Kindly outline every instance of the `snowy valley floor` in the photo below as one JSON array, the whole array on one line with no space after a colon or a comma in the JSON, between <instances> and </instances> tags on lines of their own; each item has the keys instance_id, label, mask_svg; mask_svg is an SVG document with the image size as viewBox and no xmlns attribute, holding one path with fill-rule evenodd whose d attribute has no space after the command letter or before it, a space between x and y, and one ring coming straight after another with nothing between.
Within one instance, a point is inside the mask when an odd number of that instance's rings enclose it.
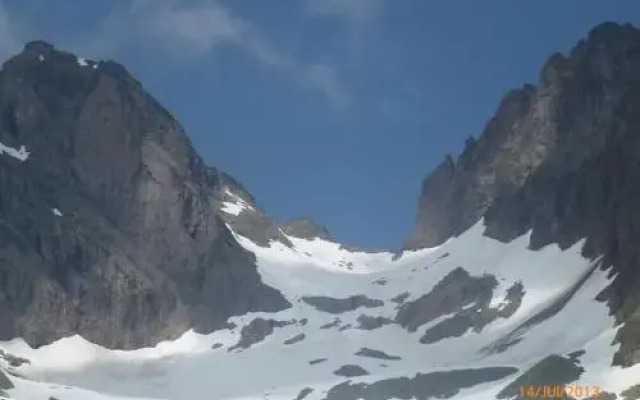
<instances>
[{"instance_id":1,"label":"snowy valley floor","mask_svg":"<svg viewBox=\"0 0 640 400\"><path fill-rule=\"evenodd\" d=\"M0 348L12 355L28 359L31 363L14 366L0 358L0 368L12 383L5 386L6 398L21 400L105 400L128 399L215 400L247 399L290 400L426 399L431 398L473 399L516 398L521 381L534 387L554 383L570 383L583 392L575 398L588 398L586 391L597 388L620 395L626 389L640 383L640 365L625 369L611 366L616 328L606 305L594 299L612 278L580 255L582 242L562 252L555 244L538 251L527 250L528 235L506 244L482 236L483 228L481 222L465 233L436 248L400 254L351 252L332 242L291 238L293 249L274 241L269 248L262 248L243 238L238 238L245 248L255 253L264 282L282 291L294 307L275 314L256 313L234 318L229 328L205 336L189 332L176 341L137 351L109 351L74 336L35 350L20 340L0 343Z\"/></svg>"}]
</instances>

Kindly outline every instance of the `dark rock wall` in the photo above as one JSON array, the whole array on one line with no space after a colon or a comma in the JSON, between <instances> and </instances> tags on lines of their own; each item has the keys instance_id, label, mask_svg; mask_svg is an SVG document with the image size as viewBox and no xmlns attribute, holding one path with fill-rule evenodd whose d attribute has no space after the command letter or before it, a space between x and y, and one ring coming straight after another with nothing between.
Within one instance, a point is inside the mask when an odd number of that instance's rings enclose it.
<instances>
[{"instance_id":1,"label":"dark rock wall","mask_svg":"<svg viewBox=\"0 0 640 400\"><path fill-rule=\"evenodd\" d=\"M142 88L121 65L110 62L80 67L75 56L57 50L44 42L31 42L20 55L8 61L0 73L0 143L15 148L25 145L31 155L23 163L5 153L0 156L0 340L23 336L31 345L41 345L61 337L78 333L89 340L109 347L134 348L175 337L192 327L204 332L220 327L229 316L253 310L273 311L289 305L277 291L262 284L251 255L239 246L218 215L217 200L221 180L229 181L220 172L204 165L191 146L179 123ZM58 208L63 216L54 215L52 208Z\"/></svg>"},{"instance_id":2,"label":"dark rock wall","mask_svg":"<svg viewBox=\"0 0 640 400\"><path fill-rule=\"evenodd\" d=\"M586 237L585 255L592 257L604 255L604 266L613 265L620 274L605 296L620 321L626 322L618 337L623 345L614 362L628 364L640 361L640 341L637 334L640 330L640 283L640 253L637 245L640 241L640 116L640 31L632 26L604 23L594 28L567 56L556 54L544 66L538 87L527 86L506 96L496 114L477 141L471 141L458 160L449 159L425 180L414 233L408 241L408 247L415 248L435 245L461 233L484 216L487 227L486 234L506 242L532 229L531 247L538 248L553 242L566 247Z\"/></svg>"}]
</instances>

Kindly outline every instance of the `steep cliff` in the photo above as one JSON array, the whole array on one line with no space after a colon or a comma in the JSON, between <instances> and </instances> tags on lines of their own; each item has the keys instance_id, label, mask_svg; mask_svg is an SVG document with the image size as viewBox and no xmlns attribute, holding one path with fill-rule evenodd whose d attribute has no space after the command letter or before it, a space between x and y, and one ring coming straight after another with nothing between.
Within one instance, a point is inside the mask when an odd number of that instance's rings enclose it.
<instances>
[{"instance_id":1,"label":"steep cliff","mask_svg":"<svg viewBox=\"0 0 640 400\"><path fill-rule=\"evenodd\" d=\"M226 188L243 191L232 178L202 163L179 124L123 67L115 63L86 61L43 42L30 42L22 53L6 62L0 75L0 340L22 337L34 346L77 333L95 343L116 348L136 348L174 337L191 328L206 332L223 326L229 316L254 311L274 311L290 306L280 293L260 282L253 255L241 248L225 225L219 208Z\"/></svg>"},{"instance_id":2,"label":"steep cliff","mask_svg":"<svg viewBox=\"0 0 640 400\"><path fill-rule=\"evenodd\" d=\"M484 217L487 235L500 240L508 241L532 229L531 247L537 249L554 242L564 248L586 237L585 254L591 257L604 255L603 267L613 266L618 275L612 286L599 297L608 301L612 310L623 324L618 339L622 345L614 363L627 365L640 362L640 267L640 253L637 246L640 241L640 169L640 31L633 26L604 23L594 28L568 55L553 55L543 68L538 86L526 86L507 95L477 141L471 139L458 159L447 158L425 181L419 205L415 231L406 244L410 249L436 245L459 234Z\"/></svg>"}]
</instances>

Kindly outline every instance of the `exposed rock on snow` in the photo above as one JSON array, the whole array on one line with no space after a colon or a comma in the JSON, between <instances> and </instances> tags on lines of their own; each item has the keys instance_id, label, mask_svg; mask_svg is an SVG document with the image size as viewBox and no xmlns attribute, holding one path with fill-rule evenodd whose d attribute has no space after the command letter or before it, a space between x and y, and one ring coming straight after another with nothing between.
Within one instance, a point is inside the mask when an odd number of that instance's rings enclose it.
<instances>
[{"instance_id":1,"label":"exposed rock on snow","mask_svg":"<svg viewBox=\"0 0 640 400\"><path fill-rule=\"evenodd\" d=\"M637 384L625 390L621 393L623 400L635 400L640 399L640 384Z\"/></svg>"},{"instance_id":2,"label":"exposed rock on snow","mask_svg":"<svg viewBox=\"0 0 640 400\"><path fill-rule=\"evenodd\" d=\"M568 358L556 355L551 355L540 361L519 376L502 390L498 393L497 398L502 399L517 397L521 394L520 391L522 387L532 387L536 390L545 386L550 387L563 386L579 379L584 369Z\"/></svg>"},{"instance_id":3,"label":"exposed rock on snow","mask_svg":"<svg viewBox=\"0 0 640 400\"><path fill-rule=\"evenodd\" d=\"M361 367L357 365L350 364L342 366L333 372L335 375L345 377L354 377L368 375L370 374L367 371Z\"/></svg>"},{"instance_id":4,"label":"exposed rock on snow","mask_svg":"<svg viewBox=\"0 0 640 400\"><path fill-rule=\"evenodd\" d=\"M518 282L508 289L505 299L496 307L491 307L486 303L478 304L474 307L464 308L453 315L443 320L428 328L420 339L420 342L424 344L434 343L440 340L450 337L459 337L470 330L477 332L481 331L483 328L498 318L508 318L516 312L522 301L524 294L522 284Z\"/></svg>"},{"instance_id":5,"label":"exposed rock on snow","mask_svg":"<svg viewBox=\"0 0 640 400\"><path fill-rule=\"evenodd\" d=\"M425 374L418 374L412 378L405 377L378 381L370 384L345 382L331 388L324 400L349 400L370 399L417 398L421 399L438 398L450 398L463 389L488 382L497 381L518 371L514 368L507 368L498 367L494 368L458 370Z\"/></svg>"},{"instance_id":6,"label":"exposed rock on snow","mask_svg":"<svg viewBox=\"0 0 640 400\"><path fill-rule=\"evenodd\" d=\"M6 391L14 388L14 385L4 372L0 369L0 396L7 396Z\"/></svg>"},{"instance_id":7,"label":"exposed rock on snow","mask_svg":"<svg viewBox=\"0 0 640 400\"><path fill-rule=\"evenodd\" d=\"M313 392L313 389L311 388L303 388L296 397L295 400L304 400L307 396Z\"/></svg>"},{"instance_id":8,"label":"exposed rock on snow","mask_svg":"<svg viewBox=\"0 0 640 400\"><path fill-rule=\"evenodd\" d=\"M357 329L368 330L372 330L380 328L386 325L394 324L395 322L391 319L386 317L378 316L375 317L366 315L360 315L357 319L358 324Z\"/></svg>"},{"instance_id":9,"label":"exposed rock on snow","mask_svg":"<svg viewBox=\"0 0 640 400\"><path fill-rule=\"evenodd\" d=\"M328 361L328 358L320 358L312 360L309 361L309 365L314 365L322 363Z\"/></svg>"},{"instance_id":10,"label":"exposed rock on snow","mask_svg":"<svg viewBox=\"0 0 640 400\"><path fill-rule=\"evenodd\" d=\"M471 306L479 307L489 302L492 297L493 291L497 284L495 277L488 275L476 278L470 276L468 272L461 267L457 267L441 280L430 292L411 302L405 303L400 309L396 318L397 322L410 331L414 331L419 327L441 316L461 311L464 307Z\"/></svg>"},{"instance_id":11,"label":"exposed rock on snow","mask_svg":"<svg viewBox=\"0 0 640 400\"><path fill-rule=\"evenodd\" d=\"M323 312L335 314L339 314L355 310L362 307L365 308L374 308L383 306L384 304L381 300L375 299L371 299L363 295L354 295L347 298L341 299L320 296L304 297L301 300L310 305Z\"/></svg>"},{"instance_id":12,"label":"exposed rock on snow","mask_svg":"<svg viewBox=\"0 0 640 400\"><path fill-rule=\"evenodd\" d=\"M4 351L0 348L0 360L2 360L6 361L9 366L12 367L19 367L23 365L24 364L29 364L30 362L27 358L17 357Z\"/></svg>"},{"instance_id":13,"label":"exposed rock on snow","mask_svg":"<svg viewBox=\"0 0 640 400\"><path fill-rule=\"evenodd\" d=\"M305 339L306 337L307 336L303 333L300 333L284 341L283 344L288 345L290 345L301 341Z\"/></svg>"},{"instance_id":14,"label":"exposed rock on snow","mask_svg":"<svg viewBox=\"0 0 640 400\"><path fill-rule=\"evenodd\" d=\"M270 319L256 318L241 329L240 338L237 344L228 349L231 351L238 349L246 349L255 344L260 342L273 333L275 328L281 328L287 326L294 325L296 321L281 321Z\"/></svg>"},{"instance_id":15,"label":"exposed rock on snow","mask_svg":"<svg viewBox=\"0 0 640 400\"><path fill-rule=\"evenodd\" d=\"M327 323L320 326L319 329L327 329L335 327L339 327L341 323L341 321L339 318L335 318L332 322Z\"/></svg>"},{"instance_id":16,"label":"exposed rock on snow","mask_svg":"<svg viewBox=\"0 0 640 400\"><path fill-rule=\"evenodd\" d=\"M401 357L389 355L383 351L368 348L364 347L359 350L354 354L363 357L376 358L386 360L400 360Z\"/></svg>"}]
</instances>

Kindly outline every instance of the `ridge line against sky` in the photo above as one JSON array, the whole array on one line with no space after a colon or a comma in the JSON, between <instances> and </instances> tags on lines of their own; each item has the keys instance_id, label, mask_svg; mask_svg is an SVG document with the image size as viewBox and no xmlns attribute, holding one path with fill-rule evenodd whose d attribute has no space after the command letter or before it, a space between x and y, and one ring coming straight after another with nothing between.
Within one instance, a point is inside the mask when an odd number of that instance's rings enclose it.
<instances>
[{"instance_id":1,"label":"ridge line against sky","mask_svg":"<svg viewBox=\"0 0 640 400\"><path fill-rule=\"evenodd\" d=\"M552 52L566 52L595 25L608 20L640 24L640 2L629 0L542 1L515 4L506 0L478 1L382 0L286 0L267 2L248 0L115 0L111 2L59 1L54 8L47 0L1 0L0 5L0 57L4 59L19 51L27 40L42 39L87 58L115 60L125 65L181 122L205 161L230 173L252 191L260 205L278 220L307 215L328 227L334 237L345 242L376 248L398 247L411 230L422 179L449 153L459 154L467 136L478 136L506 90L536 81L542 64Z\"/></svg>"}]
</instances>

